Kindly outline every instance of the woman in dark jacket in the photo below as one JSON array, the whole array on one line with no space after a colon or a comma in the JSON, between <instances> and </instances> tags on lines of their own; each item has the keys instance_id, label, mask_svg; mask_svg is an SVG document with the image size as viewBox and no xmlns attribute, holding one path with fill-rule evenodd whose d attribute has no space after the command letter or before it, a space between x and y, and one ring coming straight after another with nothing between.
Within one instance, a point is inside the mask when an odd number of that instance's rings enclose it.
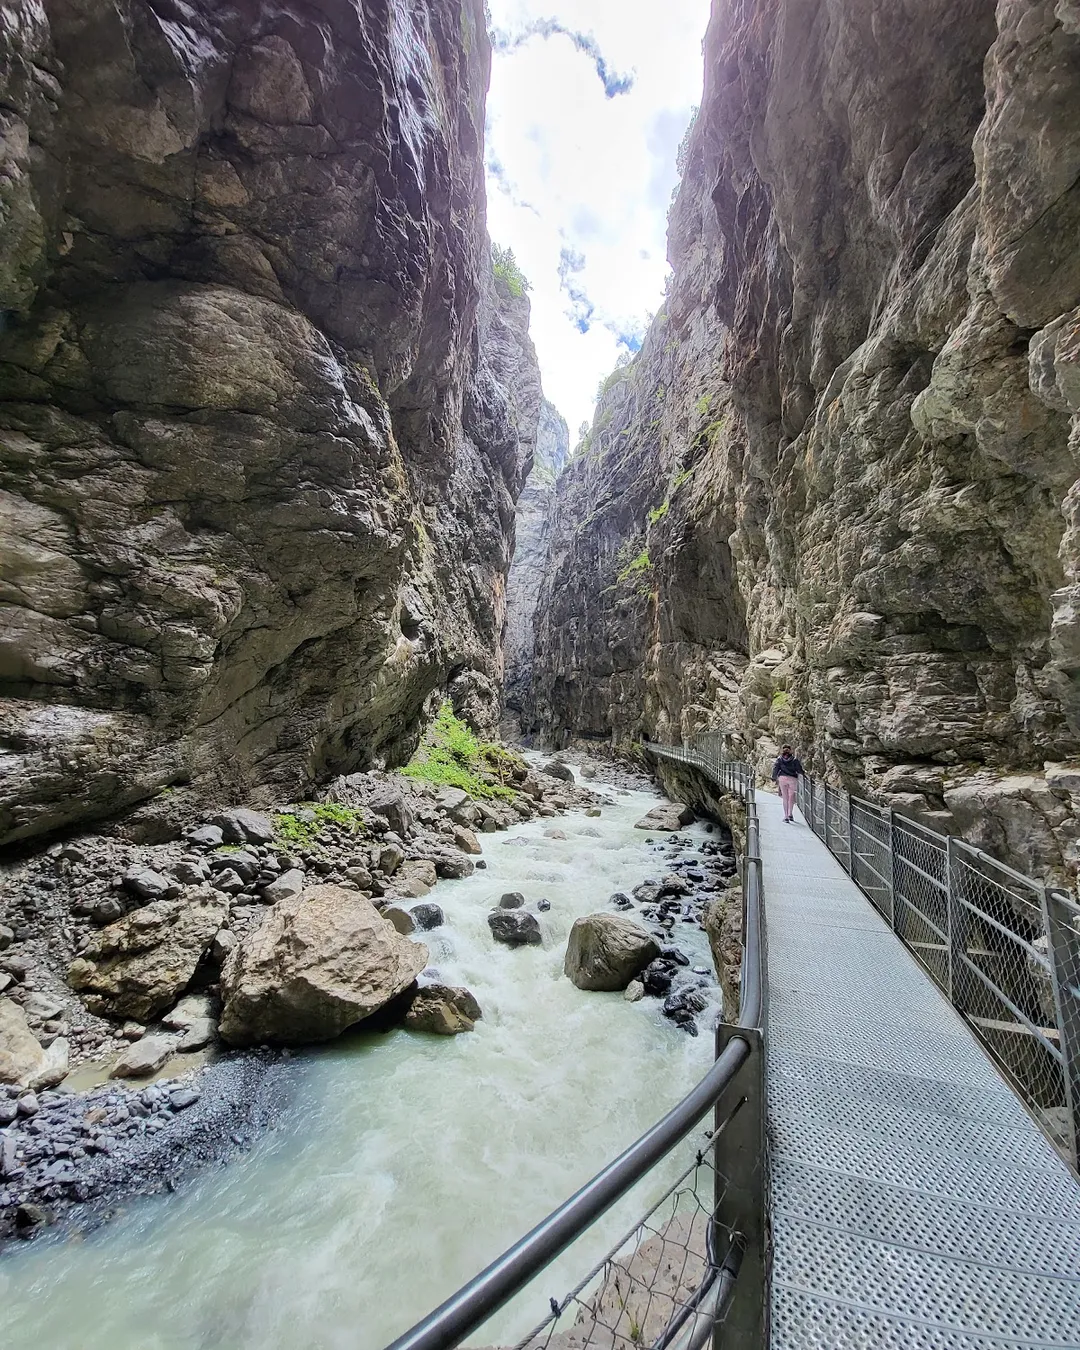
<instances>
[{"instance_id":1,"label":"woman in dark jacket","mask_svg":"<svg viewBox=\"0 0 1080 1350\"><path fill-rule=\"evenodd\" d=\"M794 754L791 745L783 745L780 756L775 761L772 772L772 778L779 788L784 810L784 823L791 823L793 819L793 811L796 797L798 777L804 773L802 763Z\"/></svg>"}]
</instances>

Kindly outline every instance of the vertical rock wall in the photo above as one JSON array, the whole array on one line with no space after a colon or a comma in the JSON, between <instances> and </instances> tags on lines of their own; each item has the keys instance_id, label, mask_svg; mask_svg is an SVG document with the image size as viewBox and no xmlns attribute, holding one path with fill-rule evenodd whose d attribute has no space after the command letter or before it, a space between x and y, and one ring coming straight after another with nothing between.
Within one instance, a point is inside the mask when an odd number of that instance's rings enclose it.
<instances>
[{"instance_id":1,"label":"vertical rock wall","mask_svg":"<svg viewBox=\"0 0 1080 1350\"><path fill-rule=\"evenodd\" d=\"M705 91L668 237L674 281L640 356L600 401L587 449L561 481L539 630L537 691L544 722L555 739L583 730L629 742L644 733L679 736L711 723L731 726L744 752L765 763L782 736L799 740L815 767L1051 875L1074 874L1080 857L1080 693L1080 533L1077 528L1080 384L1080 5L1064 0L867 0L725 0L715 5L705 45Z\"/></svg>"},{"instance_id":2,"label":"vertical rock wall","mask_svg":"<svg viewBox=\"0 0 1080 1350\"><path fill-rule=\"evenodd\" d=\"M175 782L207 795L295 794L321 775L407 755L426 699L443 687L478 724L495 725L513 506L531 458L540 394L526 310L495 291L484 224L482 145L489 53L481 0L321 0L313 5L261 0L14 0L0 15L0 707L0 843L118 809Z\"/></svg>"},{"instance_id":3,"label":"vertical rock wall","mask_svg":"<svg viewBox=\"0 0 1080 1350\"><path fill-rule=\"evenodd\" d=\"M527 734L536 729L531 702L533 673L534 619L546 567L551 513L555 498L555 483L569 456L569 433L565 421L554 406L545 399L541 406L533 468L516 504L515 543L513 559L508 579L504 696L505 709L517 720L519 729Z\"/></svg>"}]
</instances>

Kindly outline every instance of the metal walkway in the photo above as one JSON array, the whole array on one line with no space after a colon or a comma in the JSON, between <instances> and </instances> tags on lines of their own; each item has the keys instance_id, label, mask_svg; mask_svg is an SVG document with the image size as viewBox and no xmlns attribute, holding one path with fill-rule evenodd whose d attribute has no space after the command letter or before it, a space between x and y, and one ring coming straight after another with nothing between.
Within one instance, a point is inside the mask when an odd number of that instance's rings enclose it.
<instances>
[{"instance_id":1,"label":"metal walkway","mask_svg":"<svg viewBox=\"0 0 1080 1350\"><path fill-rule=\"evenodd\" d=\"M778 798L758 796L768 938L767 1089L773 1255L771 1350L976 1350L1080 1347L1080 1188L1044 1135L980 1049L970 1031L843 869L805 824L784 825Z\"/></svg>"}]
</instances>

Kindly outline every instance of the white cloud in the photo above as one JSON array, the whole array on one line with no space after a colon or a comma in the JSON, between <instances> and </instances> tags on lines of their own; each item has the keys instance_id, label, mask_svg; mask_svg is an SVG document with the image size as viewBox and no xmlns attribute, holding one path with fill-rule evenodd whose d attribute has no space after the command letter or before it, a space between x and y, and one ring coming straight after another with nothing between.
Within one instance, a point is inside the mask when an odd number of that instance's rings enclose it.
<instances>
[{"instance_id":1,"label":"white cloud","mask_svg":"<svg viewBox=\"0 0 1080 1350\"><path fill-rule=\"evenodd\" d=\"M701 42L708 19L709 0L597 0L489 0L496 41L488 106L488 213L491 238L513 250L531 285L532 327L547 395L564 413L573 431L591 416L598 382L613 368L628 339L640 339L648 316L661 304L666 272L666 211L676 179L675 154L693 107L699 102L702 77ZM633 77L629 89L616 93L621 77Z\"/></svg>"}]
</instances>

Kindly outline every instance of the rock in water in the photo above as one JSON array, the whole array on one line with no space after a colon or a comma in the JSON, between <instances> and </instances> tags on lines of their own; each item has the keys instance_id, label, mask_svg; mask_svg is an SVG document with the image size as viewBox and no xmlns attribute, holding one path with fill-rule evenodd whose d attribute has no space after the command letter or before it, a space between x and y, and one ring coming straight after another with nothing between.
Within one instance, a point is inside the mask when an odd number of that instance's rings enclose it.
<instances>
[{"instance_id":1,"label":"rock in water","mask_svg":"<svg viewBox=\"0 0 1080 1350\"><path fill-rule=\"evenodd\" d=\"M568 765L557 760L553 760L544 765L542 771L549 776L557 778L561 780L573 783L575 780L574 772Z\"/></svg>"},{"instance_id":2,"label":"rock in water","mask_svg":"<svg viewBox=\"0 0 1080 1350\"><path fill-rule=\"evenodd\" d=\"M493 938L499 942L512 947L542 944L542 936L538 921L535 916L521 909L496 909L489 913L488 922Z\"/></svg>"},{"instance_id":3,"label":"rock in water","mask_svg":"<svg viewBox=\"0 0 1080 1350\"><path fill-rule=\"evenodd\" d=\"M650 830L661 832L677 830L695 821L695 814L689 807L674 803L663 803L653 808L640 820L635 825L635 829Z\"/></svg>"},{"instance_id":4,"label":"rock in water","mask_svg":"<svg viewBox=\"0 0 1080 1350\"><path fill-rule=\"evenodd\" d=\"M130 1017L145 1023L171 1006L190 980L199 961L220 928L225 912L221 896L210 888L203 888L182 900L158 900L97 932L68 970L69 984L80 993L98 995L107 1014L119 1018Z\"/></svg>"},{"instance_id":5,"label":"rock in water","mask_svg":"<svg viewBox=\"0 0 1080 1350\"><path fill-rule=\"evenodd\" d=\"M660 947L648 931L632 920L617 915L593 914L576 920L571 930L564 962L564 972L576 986L582 989L607 991L624 990L633 978L660 954Z\"/></svg>"},{"instance_id":6,"label":"rock in water","mask_svg":"<svg viewBox=\"0 0 1080 1350\"><path fill-rule=\"evenodd\" d=\"M467 988L434 984L419 987L404 1019L404 1025L411 1030L443 1035L452 1035L472 1030L482 1014L479 1004Z\"/></svg>"},{"instance_id":7,"label":"rock in water","mask_svg":"<svg viewBox=\"0 0 1080 1350\"><path fill-rule=\"evenodd\" d=\"M428 962L428 948L399 934L360 893L329 884L312 887L270 909L262 926L246 937L229 957L220 977L224 1005L219 1028L220 1036L231 1044L301 1044L329 1040L381 1008L411 984Z\"/></svg>"}]
</instances>

